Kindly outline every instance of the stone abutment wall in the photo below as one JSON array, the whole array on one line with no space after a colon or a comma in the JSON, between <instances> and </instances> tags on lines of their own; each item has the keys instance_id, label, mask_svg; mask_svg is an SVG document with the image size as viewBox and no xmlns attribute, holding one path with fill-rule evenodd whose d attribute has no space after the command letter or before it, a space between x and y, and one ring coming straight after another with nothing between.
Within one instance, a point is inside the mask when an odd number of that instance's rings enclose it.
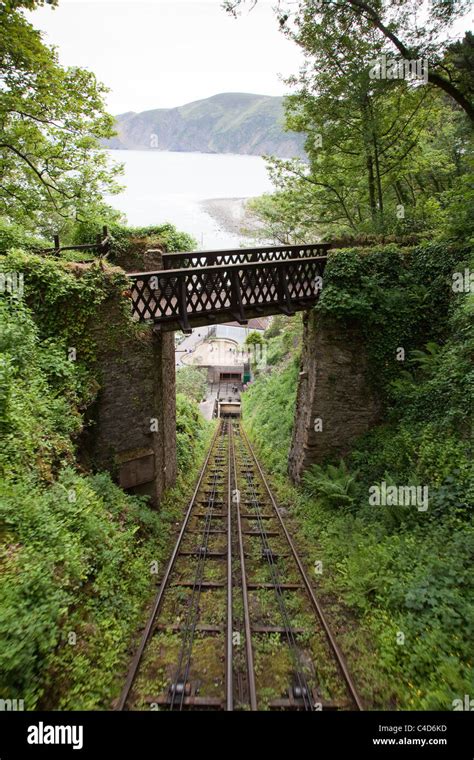
<instances>
[{"instance_id":1,"label":"stone abutment wall","mask_svg":"<svg viewBox=\"0 0 474 760\"><path fill-rule=\"evenodd\" d=\"M156 332L152 325L139 325L131 321L129 300L115 293L101 305L101 318L93 328L93 339L96 346L97 364L97 376L100 388L94 409L87 447L93 468L109 470L121 487L134 493L148 495L153 506L158 506L164 490L176 481L176 414L174 333Z\"/></svg>"},{"instance_id":2,"label":"stone abutment wall","mask_svg":"<svg viewBox=\"0 0 474 760\"><path fill-rule=\"evenodd\" d=\"M367 352L364 338L357 323L342 323L323 317L313 311L305 313L303 346L296 406L295 423L289 457L289 472L294 482L299 482L304 471L314 463L321 464L328 460L345 456L349 451L354 440L374 426L380 417L380 404L370 382Z\"/></svg>"}]
</instances>

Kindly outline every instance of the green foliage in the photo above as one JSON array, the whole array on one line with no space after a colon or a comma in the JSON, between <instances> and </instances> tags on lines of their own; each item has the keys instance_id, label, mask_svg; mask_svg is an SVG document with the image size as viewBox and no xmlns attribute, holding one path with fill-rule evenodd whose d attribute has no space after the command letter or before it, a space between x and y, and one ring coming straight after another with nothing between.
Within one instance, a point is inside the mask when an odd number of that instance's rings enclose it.
<instances>
[{"instance_id":1,"label":"green foliage","mask_svg":"<svg viewBox=\"0 0 474 760\"><path fill-rule=\"evenodd\" d=\"M22 273L24 278L24 298L34 317L41 338L53 337L67 347L75 347L78 365L90 364L94 361L95 347L90 334L90 327L97 318L97 310L107 298L129 288L129 282L123 273L115 269L104 269L98 263L84 266L79 266L50 258L33 255L14 249L6 256L0 258L0 271ZM129 301L124 298L122 305L125 323L130 310ZM135 329L130 317L129 330Z\"/></svg>"},{"instance_id":2,"label":"green foliage","mask_svg":"<svg viewBox=\"0 0 474 760\"><path fill-rule=\"evenodd\" d=\"M453 272L465 270L470 258L470 248L466 246L429 243L410 249L397 249L394 245L363 249L347 249L330 254L324 277L324 286L316 310L322 317L342 321L357 321L365 335L374 379L386 402L391 402L393 396L398 397L397 388L411 383L406 373L413 365L397 359L397 349L404 348L406 360L416 356L413 352L434 343L443 344L449 334L453 332L449 322L449 317L460 300L451 288ZM468 390L463 380L469 345L464 345L460 356L455 357L458 349L451 344L437 354L440 362L446 353L451 355L451 369L448 375L457 374L460 395ZM445 381L452 387L452 378Z\"/></svg>"},{"instance_id":3,"label":"green foliage","mask_svg":"<svg viewBox=\"0 0 474 760\"><path fill-rule=\"evenodd\" d=\"M301 344L302 332L302 324L301 315L297 315L295 318L281 317L275 317L274 320L276 320L265 334L265 338L270 338L267 341L267 362L270 367L286 359L295 358ZM272 327L276 333L273 340L271 339L272 332Z\"/></svg>"},{"instance_id":4,"label":"green foliage","mask_svg":"<svg viewBox=\"0 0 474 760\"><path fill-rule=\"evenodd\" d=\"M0 300L0 396L2 444L0 459L0 561L2 569L2 597L0 603L1 670L3 686L11 697L24 698L28 709L33 709L45 698L49 669L58 668L64 653L82 653L69 672L72 704L89 690L90 679L98 693L90 692L88 698L94 706L107 697L113 678L113 670L104 678L99 659L100 646L115 636L114 663L124 656L128 631L136 623L141 602L150 591L146 563L147 554L135 538L147 511L140 501L127 496L103 474L89 478L76 474L73 439L83 425L79 408L84 402L84 379L79 366L67 360L66 346L60 338L42 338L29 310L20 299ZM158 518L148 519L142 531L150 536L149 557L156 557ZM75 631L78 637L77 648L68 643L67 631ZM62 675L54 686L65 691L68 684L61 681ZM89 646L97 651L90 661ZM85 670L77 673L81 661Z\"/></svg>"},{"instance_id":5,"label":"green foliage","mask_svg":"<svg viewBox=\"0 0 474 760\"><path fill-rule=\"evenodd\" d=\"M459 177L456 183L444 193L444 211L442 221L446 237L458 240L466 240L473 244L474 238L474 216L471 209L474 208L474 185L472 178L474 171L474 156L472 152L465 157L466 169L465 173Z\"/></svg>"},{"instance_id":6,"label":"green foliage","mask_svg":"<svg viewBox=\"0 0 474 760\"><path fill-rule=\"evenodd\" d=\"M103 473L85 478L69 468L62 471L53 486L44 488L27 479L19 482L3 481L0 485L2 596L0 603L0 666L3 688L10 697L24 698L26 708L108 709L121 686L121 674L127 662L129 637L141 620L142 608L153 592L156 576L150 572L153 561L163 567L167 558L169 533L179 514L178 492L171 494L158 513L147 508L140 499L127 496ZM181 482L181 488L189 489L189 482Z\"/></svg>"},{"instance_id":7,"label":"green foliage","mask_svg":"<svg viewBox=\"0 0 474 760\"><path fill-rule=\"evenodd\" d=\"M256 331L251 331L247 336L245 340L245 344L250 346L253 345L263 345L265 341L260 333Z\"/></svg>"},{"instance_id":8,"label":"green foliage","mask_svg":"<svg viewBox=\"0 0 474 760\"><path fill-rule=\"evenodd\" d=\"M426 350L420 350L414 349L411 353L410 358L412 362L416 364L425 372L430 372L439 358L441 347L436 343L430 340L426 345Z\"/></svg>"},{"instance_id":9,"label":"green foliage","mask_svg":"<svg viewBox=\"0 0 474 760\"><path fill-rule=\"evenodd\" d=\"M199 402L205 397L207 386L207 371L201 368L189 366L190 367L180 367L176 372L176 392L183 395L192 400Z\"/></svg>"},{"instance_id":10,"label":"green foliage","mask_svg":"<svg viewBox=\"0 0 474 760\"><path fill-rule=\"evenodd\" d=\"M126 582L132 580L142 585L144 580L130 566L136 547L134 535L138 527L139 502L127 497L109 481L107 499L102 498L99 487L105 483L105 475L96 481L79 477L71 470L64 470L55 484L47 490L25 480L14 484L5 480L1 487L1 515L7 541L2 547L1 560L6 577L3 582L5 594L0 609L0 619L3 685L10 695L24 698L29 709L33 709L42 695L44 671L54 660L55 651L58 646L67 646L66 630L61 634L61 628L81 594L94 593L104 613L115 614L119 596L115 596ZM131 611L122 608L127 618Z\"/></svg>"},{"instance_id":11,"label":"green foliage","mask_svg":"<svg viewBox=\"0 0 474 760\"><path fill-rule=\"evenodd\" d=\"M178 467L181 471L185 471L192 464L196 442L200 437L204 428L204 420L198 408L197 404L181 393L177 393L176 400L176 425L177 457Z\"/></svg>"},{"instance_id":12,"label":"green foliage","mask_svg":"<svg viewBox=\"0 0 474 760\"><path fill-rule=\"evenodd\" d=\"M103 194L118 191L115 178L121 169L108 167L106 152L100 148L99 140L113 135L113 117L106 113L104 105L105 88L97 82L92 72L75 67L65 69L59 65L56 51L44 44L41 36L18 9L19 3L1 3L0 8L0 67L3 73L0 97L0 174L2 178L0 193L0 215L15 223L24 223L26 228L41 231L50 238L57 229L59 220L85 217L102 202ZM35 2L21 4L31 8Z\"/></svg>"},{"instance_id":13,"label":"green foliage","mask_svg":"<svg viewBox=\"0 0 474 760\"><path fill-rule=\"evenodd\" d=\"M41 342L35 325L28 310L20 302L11 304L4 300L0 300L0 425L2 436L2 445L0 453L0 476L20 477L33 472L50 481L62 462L71 462L73 454L70 437L80 430L82 421L77 411L77 406L80 390L80 381L75 372L73 364L67 360L66 349L60 350L58 344L52 346L49 341ZM66 385L68 394L60 394Z\"/></svg>"},{"instance_id":14,"label":"green foliage","mask_svg":"<svg viewBox=\"0 0 474 760\"><path fill-rule=\"evenodd\" d=\"M287 191L279 190L251 199L247 203L247 212L259 222L251 233L265 241L271 240L275 245L281 244L286 245L302 243L315 233L315 225L311 213L308 213L308 204L310 193L309 189L303 184L299 189L299 193L293 192L293 188Z\"/></svg>"},{"instance_id":15,"label":"green foliage","mask_svg":"<svg viewBox=\"0 0 474 760\"><path fill-rule=\"evenodd\" d=\"M190 251L195 250L197 243L188 233L179 232L174 225L167 223L160 225L151 225L139 227L129 227L112 220L109 224L109 233L112 244L109 260L113 261L124 254L143 253L146 248L158 248L167 252ZM95 222L89 219L84 223L75 225L73 233L72 243L95 243L96 236L102 232L102 225L109 220L104 216Z\"/></svg>"},{"instance_id":16,"label":"green foliage","mask_svg":"<svg viewBox=\"0 0 474 760\"><path fill-rule=\"evenodd\" d=\"M260 370L257 380L242 394L242 405L247 427L252 433L256 442L265 452L265 460L270 470L285 473L287 465L287 455L293 424L298 372L298 362L294 354L296 346L298 346L301 332L301 325L298 319L292 320L285 317L285 324L280 334L268 341L267 360L270 368L274 365L279 364L271 371Z\"/></svg>"},{"instance_id":17,"label":"green foliage","mask_svg":"<svg viewBox=\"0 0 474 760\"><path fill-rule=\"evenodd\" d=\"M266 330L264 334L265 339L269 339L280 335L283 329L284 323L285 318L281 315L276 315L272 317L271 322L269 326Z\"/></svg>"},{"instance_id":18,"label":"green foliage","mask_svg":"<svg viewBox=\"0 0 474 760\"><path fill-rule=\"evenodd\" d=\"M14 251L1 261L6 271L21 271L25 276L25 300L9 294L0 298L0 430L2 441L0 452L0 572L2 576L0 603L0 669L5 697L24 699L26 709L107 709L118 695L129 656L129 641L142 620L143 608L154 591L156 578L149 568L156 562L161 570L167 558L169 537L184 505L182 496L189 491L202 455L208 430L195 404L179 395L177 413L179 479L176 489L163 499L159 512L149 509L145 500L128 496L104 472L88 476L76 463L74 442L83 425L83 416L98 386L94 377L93 352L87 340L86 317L94 319L94 309L106 296L121 293L123 276L94 266L75 272L71 265ZM67 360L71 338L77 339L79 362Z\"/></svg>"},{"instance_id":19,"label":"green foliage","mask_svg":"<svg viewBox=\"0 0 474 760\"><path fill-rule=\"evenodd\" d=\"M273 472L285 473L287 469L287 456L294 419L294 407L298 374L298 370L294 362L268 375L261 375L256 382L249 387L242 396L242 402L246 427L251 433L256 444L264 454L266 464L269 470Z\"/></svg>"},{"instance_id":20,"label":"green foliage","mask_svg":"<svg viewBox=\"0 0 474 760\"><path fill-rule=\"evenodd\" d=\"M26 231L24 227L17 224L11 224L5 219L0 217L0 255L6 253L13 248L21 248L24 250L31 250L35 248L44 248L48 247L44 239L37 237Z\"/></svg>"},{"instance_id":21,"label":"green foliage","mask_svg":"<svg viewBox=\"0 0 474 760\"><path fill-rule=\"evenodd\" d=\"M447 46L447 62L452 72L454 72L454 78L462 93L469 98L471 97L474 90L474 34L468 30L465 33L463 38Z\"/></svg>"},{"instance_id":22,"label":"green foliage","mask_svg":"<svg viewBox=\"0 0 474 760\"><path fill-rule=\"evenodd\" d=\"M468 32L462 41L452 42L450 26L467 8L467 2L425 2L423 29L417 21L416 2L368 2L329 0L315 5L314 0L301 0L289 15L279 19L285 34L303 50L304 62L299 72L286 80L292 91L286 102L286 128L304 135L307 161L296 158L291 160L269 159L270 174L277 193L253 200L248 206L261 222L260 235L282 243L295 243L350 234L403 235L419 232L446 238L472 232L472 127L474 112L472 79L473 35ZM390 76L391 64L402 65L410 60L425 61L426 86L416 86L406 73ZM383 59L387 65L387 77L379 65ZM225 5L240 6L240 0Z\"/></svg>"},{"instance_id":23,"label":"green foliage","mask_svg":"<svg viewBox=\"0 0 474 760\"><path fill-rule=\"evenodd\" d=\"M324 562L318 589L328 600L339 599L334 615L341 616L341 601L346 605L341 642L349 656L349 666L368 705L377 708L452 710L452 700L470 692L473 674L470 642L474 628L474 592L471 568L474 555L474 460L472 448L472 401L474 397L473 338L473 298L471 293L452 293L452 274L469 264L469 248L429 244L401 252L394 247L332 253L327 266L322 298L317 309L321 319L338 320L341 327L356 319L365 333L371 364L371 380L386 405L384 422L356 441L344 462L309 468L298 490L285 480L297 375L291 356L297 357L298 345L278 358L272 374L261 375L244 395L244 420L284 500L294 506L310 558ZM423 512L412 506L372 506L369 502L370 488L384 481L388 485L428 486L428 509ZM406 362L396 362L396 347L406 346ZM282 340L282 332L269 342Z\"/></svg>"},{"instance_id":24,"label":"green foliage","mask_svg":"<svg viewBox=\"0 0 474 760\"><path fill-rule=\"evenodd\" d=\"M341 459L338 465L329 464L325 467L314 465L305 473L303 479L304 485L308 493L312 497L317 497L325 506L339 508L349 507L354 504L357 494L355 483L357 475L356 471L351 472L343 460Z\"/></svg>"}]
</instances>

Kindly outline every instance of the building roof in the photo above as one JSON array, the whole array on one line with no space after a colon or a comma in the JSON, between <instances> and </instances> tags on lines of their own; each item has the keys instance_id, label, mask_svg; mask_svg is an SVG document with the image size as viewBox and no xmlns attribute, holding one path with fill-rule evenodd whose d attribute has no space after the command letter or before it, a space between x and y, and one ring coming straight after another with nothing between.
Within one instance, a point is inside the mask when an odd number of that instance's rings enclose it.
<instances>
[{"instance_id":1,"label":"building roof","mask_svg":"<svg viewBox=\"0 0 474 760\"><path fill-rule=\"evenodd\" d=\"M248 319L248 325L241 325L237 322L224 323L228 326L239 327L245 327L246 329L264 331L268 328L270 321L270 317L263 317L259 318Z\"/></svg>"}]
</instances>

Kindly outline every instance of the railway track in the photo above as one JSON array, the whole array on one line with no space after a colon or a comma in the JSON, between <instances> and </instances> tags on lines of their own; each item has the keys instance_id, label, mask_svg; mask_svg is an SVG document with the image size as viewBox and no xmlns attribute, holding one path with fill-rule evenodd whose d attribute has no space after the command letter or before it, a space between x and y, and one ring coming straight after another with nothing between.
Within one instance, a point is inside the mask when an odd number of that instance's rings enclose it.
<instances>
[{"instance_id":1,"label":"railway track","mask_svg":"<svg viewBox=\"0 0 474 760\"><path fill-rule=\"evenodd\" d=\"M159 710L203 709L208 710L293 710L308 711L364 708L343 657L314 592L311 583L286 527L282 511L277 504L244 430L238 421L223 419L219 423L131 665L117 706L118 710L154 709Z\"/></svg>"}]
</instances>

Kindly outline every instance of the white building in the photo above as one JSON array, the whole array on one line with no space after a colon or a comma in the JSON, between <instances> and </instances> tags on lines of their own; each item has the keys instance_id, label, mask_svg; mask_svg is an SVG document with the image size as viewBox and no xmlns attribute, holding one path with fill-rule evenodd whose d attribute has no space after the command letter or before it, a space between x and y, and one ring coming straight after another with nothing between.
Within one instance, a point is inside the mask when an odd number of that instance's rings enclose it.
<instances>
[{"instance_id":1,"label":"white building","mask_svg":"<svg viewBox=\"0 0 474 760\"><path fill-rule=\"evenodd\" d=\"M249 333L253 332L257 332L263 335L270 323L271 318L267 317L263 317L249 320L247 325L243 326L237 322L233 322L222 324L218 324L210 328L210 334L214 335L217 338L221 338L233 340L240 344L244 343Z\"/></svg>"}]
</instances>

